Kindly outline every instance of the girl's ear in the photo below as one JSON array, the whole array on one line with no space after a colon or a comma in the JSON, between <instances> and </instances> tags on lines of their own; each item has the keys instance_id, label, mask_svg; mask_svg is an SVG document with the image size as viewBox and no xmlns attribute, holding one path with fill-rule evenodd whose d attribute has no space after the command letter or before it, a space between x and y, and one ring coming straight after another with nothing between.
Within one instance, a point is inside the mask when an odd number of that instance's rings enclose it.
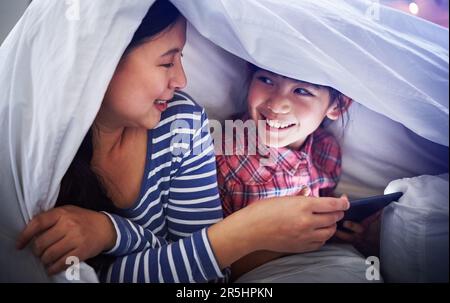
<instances>
[{"instance_id":1,"label":"girl's ear","mask_svg":"<svg viewBox=\"0 0 450 303\"><path fill-rule=\"evenodd\" d=\"M338 100L334 100L334 101L331 107L329 108L326 116L331 120L336 120L347 111L349 107L353 101L352 99L344 95L342 95L341 105Z\"/></svg>"}]
</instances>

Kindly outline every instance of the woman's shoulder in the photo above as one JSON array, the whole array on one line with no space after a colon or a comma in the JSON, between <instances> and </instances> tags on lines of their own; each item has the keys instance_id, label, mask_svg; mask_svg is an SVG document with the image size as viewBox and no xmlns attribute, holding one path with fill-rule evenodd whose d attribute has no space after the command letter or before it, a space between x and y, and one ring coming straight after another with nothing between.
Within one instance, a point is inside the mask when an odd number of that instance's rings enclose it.
<instances>
[{"instance_id":1,"label":"woman's shoulder","mask_svg":"<svg viewBox=\"0 0 450 303\"><path fill-rule=\"evenodd\" d=\"M168 108L162 115L173 115L179 113L192 113L190 114L197 113L201 114L204 112L204 108L197 103L193 98L186 93L181 91L176 91L172 99L168 104Z\"/></svg>"},{"instance_id":2,"label":"woman's shoulder","mask_svg":"<svg viewBox=\"0 0 450 303\"><path fill-rule=\"evenodd\" d=\"M208 123L204 109L199 105L186 93L177 91L174 95L172 99L168 104L168 108L162 113L160 123L153 129L148 131L151 141L153 151L176 150L176 155L184 154L189 148L193 148L193 144L198 140L202 138L203 134L208 128Z\"/></svg>"},{"instance_id":3,"label":"woman's shoulder","mask_svg":"<svg viewBox=\"0 0 450 303\"><path fill-rule=\"evenodd\" d=\"M174 129L182 128L185 129L197 130L202 127L203 124L206 119L206 114L203 108L199 105L187 94L183 92L176 91L171 101L169 101L167 109L161 114L161 119L158 125L153 130L154 133L161 134L174 133Z\"/></svg>"}]
</instances>

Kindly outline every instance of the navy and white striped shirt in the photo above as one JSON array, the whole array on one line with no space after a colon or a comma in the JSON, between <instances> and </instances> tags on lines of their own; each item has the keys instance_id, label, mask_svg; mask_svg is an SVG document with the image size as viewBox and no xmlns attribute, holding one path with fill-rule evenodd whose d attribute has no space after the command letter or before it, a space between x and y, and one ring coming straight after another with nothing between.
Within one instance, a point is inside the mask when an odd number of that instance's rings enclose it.
<instances>
[{"instance_id":1,"label":"navy and white striped shirt","mask_svg":"<svg viewBox=\"0 0 450 303\"><path fill-rule=\"evenodd\" d=\"M222 220L222 211L217 184L214 150L209 132L208 120L203 109L182 93L177 92L173 100L169 102L167 110L162 113L160 123L153 129L148 131L148 141L145 171L138 200L132 208L118 210L116 214L107 214L111 219L116 229L117 239L115 246L105 253L116 257L111 266L100 272L100 280L107 282L204 282L224 278L224 274L219 267L209 242L206 231L208 226Z\"/></svg>"}]
</instances>

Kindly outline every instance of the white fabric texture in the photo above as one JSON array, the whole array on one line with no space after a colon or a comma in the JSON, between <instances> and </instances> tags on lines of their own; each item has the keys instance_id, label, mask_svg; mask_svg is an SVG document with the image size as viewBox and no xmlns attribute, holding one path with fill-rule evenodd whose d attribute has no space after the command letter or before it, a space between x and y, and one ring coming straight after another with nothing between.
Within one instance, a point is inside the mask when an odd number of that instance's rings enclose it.
<instances>
[{"instance_id":1,"label":"white fabric texture","mask_svg":"<svg viewBox=\"0 0 450 303\"><path fill-rule=\"evenodd\" d=\"M381 237L381 272L387 282L449 282L449 174L436 176L423 175L419 177L402 179L391 182L385 191L386 194L399 191L404 193L400 200L391 204L384 210L383 215Z\"/></svg>"},{"instance_id":2,"label":"white fabric texture","mask_svg":"<svg viewBox=\"0 0 450 303\"><path fill-rule=\"evenodd\" d=\"M153 1L132 0L125 2L120 0L106 1L79 1L80 7L68 6L65 1L38 0L32 2L21 19L1 46L0 55L0 82L2 86L0 93L0 122L2 142L0 146L0 186L2 209L0 213L0 231L2 238L0 245L0 281L48 281L39 260L32 257L29 252L18 253L14 248L15 241L19 233L33 216L52 207L56 200L61 179L69 166L85 134L92 123L99 108L108 84L123 52L143 17ZM89 271L85 277L82 270L80 280L91 281L95 279ZM62 273L56 280L65 280Z\"/></svg>"},{"instance_id":3,"label":"white fabric texture","mask_svg":"<svg viewBox=\"0 0 450 303\"><path fill-rule=\"evenodd\" d=\"M79 0L67 5L65 1L34 0L0 48L0 129L3 142L0 146L0 200L2 204L0 215L0 281L49 281L38 259L32 257L29 251L18 253L13 247L18 234L33 216L54 206L59 188L59 184L87 130L93 121L118 61L143 16L154 1L130 0ZM366 14L374 3L362 0L334 1L250 0L246 1L222 0L198 0L194 1L172 0L198 31L220 47L241 58L290 77L335 87L370 109L400 123L424 138L448 147L448 30L381 6L377 21ZM194 75L189 81L197 84L205 78L195 79L195 63L186 74ZM81 281L94 281L93 273L82 271ZM205 86L205 91L210 93L215 87ZM64 275L60 275L55 280L64 281ZM215 62L201 62L206 65ZM237 59L236 66L241 66Z\"/></svg>"},{"instance_id":4,"label":"white fabric texture","mask_svg":"<svg viewBox=\"0 0 450 303\"><path fill-rule=\"evenodd\" d=\"M436 175L448 171L448 159L449 151L448 147L432 142L421 137L401 124L369 109L360 103L354 102L349 110L349 114L344 116L345 128L343 129L341 120L331 123L328 127L335 135L339 142L342 150L342 175L336 190L337 194L346 193L351 198L358 198L382 194L387 185L393 180L425 174ZM198 33L194 27L188 26L187 44L184 51L185 55L183 61L188 81L185 91L206 108L211 125L214 129L212 133L214 140L221 140L221 130L214 126L233 115L244 112L247 107L245 100L246 94L246 61L225 51Z\"/></svg>"},{"instance_id":5,"label":"white fabric texture","mask_svg":"<svg viewBox=\"0 0 450 303\"><path fill-rule=\"evenodd\" d=\"M266 69L293 78L333 87L370 109L404 125L419 135L439 144L449 146L448 119L448 29L366 0L321 1L309 0L298 1L294 0L251 0L238 2L231 0L200 0L194 1L172 0L201 34L227 51Z\"/></svg>"},{"instance_id":6,"label":"white fabric texture","mask_svg":"<svg viewBox=\"0 0 450 303\"><path fill-rule=\"evenodd\" d=\"M345 193L351 198L360 198L382 194L389 183L393 180L417 176L425 174L436 175L448 172L448 161L449 151L448 147L429 141L419 136L399 123L373 111L358 103L353 103L349 110L348 120L343 131L341 121L334 122L328 127L339 141L342 153L342 174L335 192L339 195Z\"/></svg>"},{"instance_id":7,"label":"white fabric texture","mask_svg":"<svg viewBox=\"0 0 450 303\"><path fill-rule=\"evenodd\" d=\"M293 255L281 258L267 263L245 274L235 281L238 283L376 283L383 282L381 275L367 278L366 273L371 269L362 256L351 245L345 244L326 244L320 250L306 253Z\"/></svg>"}]
</instances>

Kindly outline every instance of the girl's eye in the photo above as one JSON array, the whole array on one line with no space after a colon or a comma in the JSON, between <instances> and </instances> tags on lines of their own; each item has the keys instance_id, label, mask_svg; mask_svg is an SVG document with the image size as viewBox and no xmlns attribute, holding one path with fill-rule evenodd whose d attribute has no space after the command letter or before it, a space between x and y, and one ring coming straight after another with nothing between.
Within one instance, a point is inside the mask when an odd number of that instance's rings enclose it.
<instances>
[{"instance_id":1,"label":"girl's eye","mask_svg":"<svg viewBox=\"0 0 450 303\"><path fill-rule=\"evenodd\" d=\"M258 77L257 79L260 81L264 83L269 85L273 85L273 81L270 79L266 77L262 76Z\"/></svg>"},{"instance_id":2,"label":"girl's eye","mask_svg":"<svg viewBox=\"0 0 450 303\"><path fill-rule=\"evenodd\" d=\"M298 95L307 96L313 96L313 94L312 94L307 90L303 88L298 88L294 90L294 93Z\"/></svg>"}]
</instances>

